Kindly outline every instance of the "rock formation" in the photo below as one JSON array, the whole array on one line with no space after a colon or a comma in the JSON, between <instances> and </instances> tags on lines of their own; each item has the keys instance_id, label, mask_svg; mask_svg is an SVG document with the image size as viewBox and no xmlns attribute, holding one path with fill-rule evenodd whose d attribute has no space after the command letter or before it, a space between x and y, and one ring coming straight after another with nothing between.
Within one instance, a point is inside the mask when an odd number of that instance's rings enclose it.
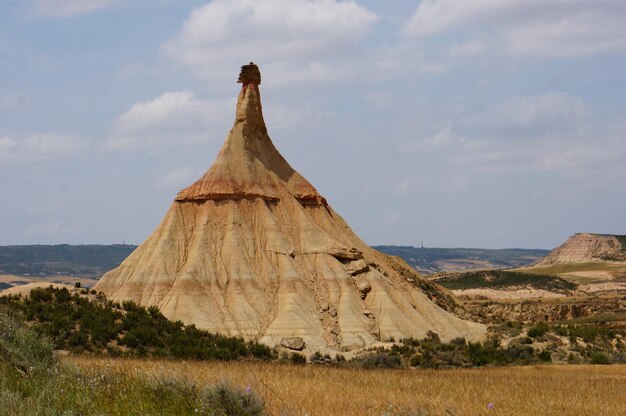
<instances>
[{"instance_id":1,"label":"rock formation","mask_svg":"<svg viewBox=\"0 0 626 416\"><path fill-rule=\"evenodd\" d=\"M420 289L421 278L407 265L373 250L357 237L346 223L309 182L293 169L279 153L270 139L263 119L259 89L260 74L255 64L243 66L239 81L243 84L237 102L235 123L211 168L195 183L179 192L158 228L116 269L105 274L94 289L105 293L113 301L131 299L143 305L156 305L168 318L214 332L257 340L270 345L288 344L301 337L307 350L333 349L346 350L367 346L377 341L410 337L423 338L430 331L436 332L443 341L461 337L475 341L485 337L484 325L463 320L438 306Z\"/></svg>"},{"instance_id":2,"label":"rock formation","mask_svg":"<svg viewBox=\"0 0 626 416\"><path fill-rule=\"evenodd\" d=\"M556 264L565 264L595 262L626 262L626 235L614 235L582 233L577 233L569 238L565 243L555 249L547 256L535 264L535 266L544 266Z\"/></svg>"}]
</instances>

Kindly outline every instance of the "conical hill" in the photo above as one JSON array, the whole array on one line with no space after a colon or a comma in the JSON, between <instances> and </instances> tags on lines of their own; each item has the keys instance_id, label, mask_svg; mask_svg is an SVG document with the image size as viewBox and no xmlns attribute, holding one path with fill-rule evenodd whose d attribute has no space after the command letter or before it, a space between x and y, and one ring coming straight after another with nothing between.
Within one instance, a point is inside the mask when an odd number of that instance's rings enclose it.
<instances>
[{"instance_id":1,"label":"conical hill","mask_svg":"<svg viewBox=\"0 0 626 416\"><path fill-rule=\"evenodd\" d=\"M96 287L114 301L130 299L144 305L156 305L170 319L182 321L213 332L253 339L272 345L279 344L283 338L302 337L309 350L360 348L381 340L425 337L428 331L436 332L443 341L462 336L471 341L485 338L484 325L462 320L438 306L417 286L420 278L411 268L372 249L359 238L310 183L291 167L271 142L263 119L259 89L260 75L256 66L245 65L242 69L242 88L238 98L235 122L214 164L199 180L179 193L158 228L117 268L104 275Z\"/></svg>"}]
</instances>

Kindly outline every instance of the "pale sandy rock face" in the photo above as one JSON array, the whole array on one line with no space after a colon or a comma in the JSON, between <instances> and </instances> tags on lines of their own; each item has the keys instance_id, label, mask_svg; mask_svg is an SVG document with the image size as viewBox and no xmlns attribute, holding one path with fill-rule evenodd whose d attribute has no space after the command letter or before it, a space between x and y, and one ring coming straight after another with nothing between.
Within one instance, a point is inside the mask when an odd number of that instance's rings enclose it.
<instances>
[{"instance_id":1,"label":"pale sandy rock face","mask_svg":"<svg viewBox=\"0 0 626 416\"><path fill-rule=\"evenodd\" d=\"M571 237L562 245L555 249L547 256L536 264L536 266L543 266L555 264L564 264L613 261L614 262L626 262L626 236L593 234L581 233Z\"/></svg>"},{"instance_id":2,"label":"pale sandy rock face","mask_svg":"<svg viewBox=\"0 0 626 416\"><path fill-rule=\"evenodd\" d=\"M283 339L302 338L307 350L348 350L368 346L381 340L425 337L428 331L436 332L443 341L459 337L474 341L483 339L487 331L483 325L463 320L437 306L412 281L420 278L407 266L402 266L367 246L332 209L314 187L288 164L272 144L263 120L259 89L256 83L244 83L237 103L236 120L213 166L194 184L179 193L158 228L116 269L105 274L95 288L115 301L131 299L143 305L157 305L166 317L211 331L260 341L269 345L280 345Z\"/></svg>"}]
</instances>

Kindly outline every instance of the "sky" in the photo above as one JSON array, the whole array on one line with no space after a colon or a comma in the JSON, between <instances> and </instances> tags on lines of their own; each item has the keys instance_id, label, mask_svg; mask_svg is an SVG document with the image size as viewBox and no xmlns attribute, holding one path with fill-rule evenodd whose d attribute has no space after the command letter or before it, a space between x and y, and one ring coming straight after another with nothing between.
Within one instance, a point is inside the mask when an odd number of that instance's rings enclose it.
<instances>
[{"instance_id":1,"label":"sky","mask_svg":"<svg viewBox=\"0 0 626 416\"><path fill-rule=\"evenodd\" d=\"M626 233L626 3L622 0L424 0L420 1L250 0L2 0L0 12L0 245L21 244L140 243L157 227L178 190L192 183L211 165L233 123L240 65L253 61L260 66L265 119L272 140L291 165L305 176L368 244L423 245L428 247L553 248L575 232Z\"/></svg>"}]
</instances>

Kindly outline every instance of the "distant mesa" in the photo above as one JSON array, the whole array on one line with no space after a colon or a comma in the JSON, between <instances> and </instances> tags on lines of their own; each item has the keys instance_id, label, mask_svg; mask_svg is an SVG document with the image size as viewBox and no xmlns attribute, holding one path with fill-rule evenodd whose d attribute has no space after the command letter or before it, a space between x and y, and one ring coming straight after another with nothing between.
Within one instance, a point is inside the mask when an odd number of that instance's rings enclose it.
<instances>
[{"instance_id":1,"label":"distant mesa","mask_svg":"<svg viewBox=\"0 0 626 416\"><path fill-rule=\"evenodd\" d=\"M214 163L204 175L191 185L179 192L157 229L117 268L105 274L95 288L114 301L130 299L144 305L156 305L166 317L210 331L299 350L347 350L365 347L381 341L426 337L429 331L436 332L443 342L462 336L469 341L483 340L487 331L484 325L461 319L450 312L455 306L446 303L447 296L425 281L401 259L387 256L366 245L331 207L317 189L289 165L272 143L264 123L259 87L261 79L259 68L252 63L242 67L238 82L242 83L236 107L235 121Z\"/></svg>"},{"instance_id":2,"label":"distant mesa","mask_svg":"<svg viewBox=\"0 0 626 416\"><path fill-rule=\"evenodd\" d=\"M535 266L545 266L557 264L587 263L590 262L626 262L626 235L597 234L587 233L577 233L569 238L565 243L551 251L547 256L535 264Z\"/></svg>"}]
</instances>

